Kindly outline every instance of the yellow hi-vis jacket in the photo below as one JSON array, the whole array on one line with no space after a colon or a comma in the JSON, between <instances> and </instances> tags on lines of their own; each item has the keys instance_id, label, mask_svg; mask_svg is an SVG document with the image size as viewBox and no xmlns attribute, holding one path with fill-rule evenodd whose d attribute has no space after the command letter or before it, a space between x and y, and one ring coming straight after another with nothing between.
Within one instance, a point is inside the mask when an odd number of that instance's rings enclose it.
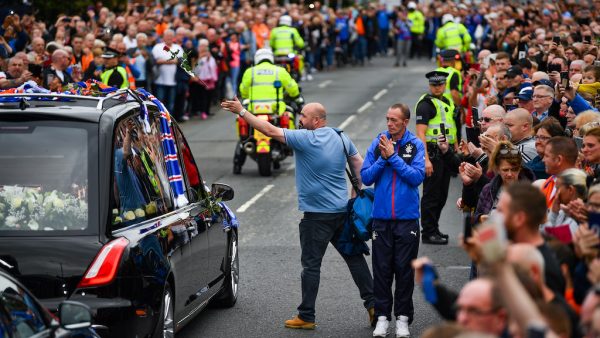
<instances>
[{"instance_id":1,"label":"yellow hi-vis jacket","mask_svg":"<svg viewBox=\"0 0 600 338\"><path fill-rule=\"evenodd\" d=\"M447 22L446 24L439 28L436 37L435 41L435 45L441 50L452 49L459 51L461 53L468 52L470 44L472 40L470 35L468 31L464 25L459 23L451 22Z\"/></svg>"},{"instance_id":2,"label":"yellow hi-vis jacket","mask_svg":"<svg viewBox=\"0 0 600 338\"><path fill-rule=\"evenodd\" d=\"M298 50L304 48L304 42L300 35L295 27L284 26L280 26L273 29L270 34L269 45L273 52L275 56L287 55L291 53L297 53Z\"/></svg>"},{"instance_id":3,"label":"yellow hi-vis jacket","mask_svg":"<svg viewBox=\"0 0 600 338\"><path fill-rule=\"evenodd\" d=\"M424 100L430 100L433 104L436 110L436 116L428 121L428 127L425 136L428 143L432 142L437 143L438 136L441 132L440 128L442 123L443 123L446 130L446 138L449 144L455 144L457 139L457 130L454 118L454 105L452 100L448 100L448 102L442 99L438 99L429 94L425 94L420 97L415 106L415 112L419 104Z\"/></svg>"},{"instance_id":4,"label":"yellow hi-vis jacket","mask_svg":"<svg viewBox=\"0 0 600 338\"><path fill-rule=\"evenodd\" d=\"M410 32L416 34L423 34L425 30L425 20L424 16L420 11L416 10L412 11L409 11L407 16L408 20L410 20L412 24L410 27Z\"/></svg>"},{"instance_id":5,"label":"yellow hi-vis jacket","mask_svg":"<svg viewBox=\"0 0 600 338\"><path fill-rule=\"evenodd\" d=\"M286 106L284 100L284 92L288 94L291 98L297 97L300 93L298 84L296 82L284 68L274 65L269 62L263 62L248 69L244 72L239 89L242 98L250 100L248 110L254 114L268 114L276 112L279 114L285 112ZM275 84L276 80L281 82L281 87L276 89Z\"/></svg>"}]
</instances>

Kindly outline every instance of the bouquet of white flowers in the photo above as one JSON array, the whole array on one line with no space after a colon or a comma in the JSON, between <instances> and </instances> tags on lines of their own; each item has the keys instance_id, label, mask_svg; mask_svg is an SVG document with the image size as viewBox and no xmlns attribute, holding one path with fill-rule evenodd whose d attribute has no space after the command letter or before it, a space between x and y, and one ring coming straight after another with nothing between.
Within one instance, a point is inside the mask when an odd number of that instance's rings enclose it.
<instances>
[{"instance_id":1,"label":"bouquet of white flowers","mask_svg":"<svg viewBox=\"0 0 600 338\"><path fill-rule=\"evenodd\" d=\"M88 225L88 206L86 202L69 193L60 192L56 190L42 193L41 189L15 186L5 186L0 188L0 229L19 230L78 230L85 229Z\"/></svg>"}]
</instances>

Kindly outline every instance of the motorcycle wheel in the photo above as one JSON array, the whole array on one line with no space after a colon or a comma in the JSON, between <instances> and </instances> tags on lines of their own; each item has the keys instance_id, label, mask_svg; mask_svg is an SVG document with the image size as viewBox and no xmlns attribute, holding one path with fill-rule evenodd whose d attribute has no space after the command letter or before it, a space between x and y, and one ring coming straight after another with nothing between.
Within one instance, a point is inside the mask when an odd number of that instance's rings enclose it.
<instances>
[{"instance_id":1,"label":"motorcycle wheel","mask_svg":"<svg viewBox=\"0 0 600 338\"><path fill-rule=\"evenodd\" d=\"M261 154L257 154L256 160L258 164L259 174L262 176L271 176L272 173L271 168L271 158L270 153L265 153Z\"/></svg>"}]
</instances>

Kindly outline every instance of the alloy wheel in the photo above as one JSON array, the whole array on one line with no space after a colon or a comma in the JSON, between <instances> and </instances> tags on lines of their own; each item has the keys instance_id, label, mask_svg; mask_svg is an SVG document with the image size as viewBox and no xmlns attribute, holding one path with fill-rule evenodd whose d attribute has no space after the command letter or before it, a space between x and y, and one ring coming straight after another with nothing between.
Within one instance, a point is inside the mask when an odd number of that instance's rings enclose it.
<instances>
[{"instance_id":1,"label":"alloy wheel","mask_svg":"<svg viewBox=\"0 0 600 338\"><path fill-rule=\"evenodd\" d=\"M163 338L174 338L174 330L173 311L171 291L167 289L164 295L164 315L163 322L164 320L163 331Z\"/></svg>"},{"instance_id":2,"label":"alloy wheel","mask_svg":"<svg viewBox=\"0 0 600 338\"><path fill-rule=\"evenodd\" d=\"M231 288L234 300L237 296L238 288L239 276L239 261L237 251L238 247L237 242L237 238L233 237L232 240L231 263Z\"/></svg>"}]
</instances>

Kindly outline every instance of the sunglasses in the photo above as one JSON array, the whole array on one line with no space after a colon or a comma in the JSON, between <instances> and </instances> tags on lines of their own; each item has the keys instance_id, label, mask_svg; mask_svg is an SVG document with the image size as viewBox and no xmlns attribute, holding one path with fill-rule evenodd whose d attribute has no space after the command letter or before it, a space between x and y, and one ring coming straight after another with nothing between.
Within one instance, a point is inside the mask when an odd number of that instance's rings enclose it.
<instances>
[{"instance_id":1,"label":"sunglasses","mask_svg":"<svg viewBox=\"0 0 600 338\"><path fill-rule=\"evenodd\" d=\"M483 122L488 123L492 121L493 121L493 119L489 117L483 117L478 120L481 122Z\"/></svg>"},{"instance_id":2,"label":"sunglasses","mask_svg":"<svg viewBox=\"0 0 600 338\"><path fill-rule=\"evenodd\" d=\"M510 154L511 155L519 155L519 150L516 148L503 145L501 149L499 150L499 154L504 155Z\"/></svg>"}]
</instances>

